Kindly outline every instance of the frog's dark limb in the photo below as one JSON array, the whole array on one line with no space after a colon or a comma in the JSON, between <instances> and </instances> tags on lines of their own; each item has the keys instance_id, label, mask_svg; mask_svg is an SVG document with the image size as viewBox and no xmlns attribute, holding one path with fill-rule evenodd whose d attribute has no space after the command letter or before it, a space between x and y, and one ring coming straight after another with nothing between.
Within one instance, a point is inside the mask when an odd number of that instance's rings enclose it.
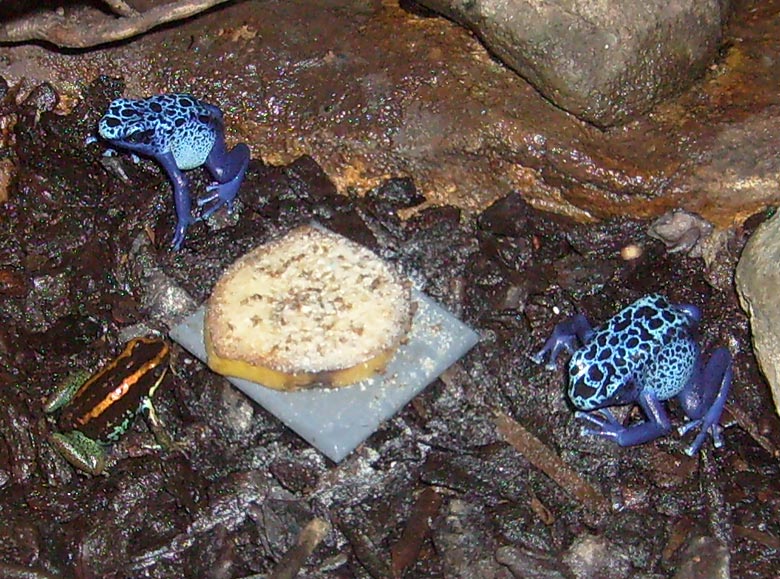
<instances>
[{"instance_id":1,"label":"frog's dark limb","mask_svg":"<svg viewBox=\"0 0 780 579\"><path fill-rule=\"evenodd\" d=\"M671 422L662 402L652 392L646 391L640 395L636 401L642 409L646 417L646 421L635 425L627 426L622 425L607 408L592 412L585 412L579 411L574 414L576 418L586 420L597 428L583 428L583 434L599 436L611 439L621 446L632 446L651 441L668 433L671 429Z\"/></svg>"},{"instance_id":2,"label":"frog's dark limb","mask_svg":"<svg viewBox=\"0 0 780 579\"><path fill-rule=\"evenodd\" d=\"M70 402L78 390L90 377L90 372L83 370L78 370L71 374L59 383L52 394L48 399L44 407L44 412L50 414L58 410Z\"/></svg>"},{"instance_id":3,"label":"frog's dark limb","mask_svg":"<svg viewBox=\"0 0 780 579\"><path fill-rule=\"evenodd\" d=\"M678 399L685 413L691 420L677 430L681 436L695 428L701 427L700 431L692 443L684 450L690 457L698 452L709 432L713 439L713 443L716 448L723 446L719 422L729 393L732 377L732 361L730 351L722 347L715 350L703 370L699 371L687 388L680 393Z\"/></svg>"},{"instance_id":4,"label":"frog's dark limb","mask_svg":"<svg viewBox=\"0 0 780 579\"><path fill-rule=\"evenodd\" d=\"M179 250L185 238L188 226L195 222L191 212L191 201L189 184L188 180L178 167L173 155L170 151L165 154L156 156L157 160L163 168L170 179L172 183L174 191L174 199L177 218L177 222L172 242L172 246L175 250Z\"/></svg>"},{"instance_id":5,"label":"frog's dark limb","mask_svg":"<svg viewBox=\"0 0 780 579\"><path fill-rule=\"evenodd\" d=\"M149 395L144 399L141 405L140 410L148 426L152 432L158 445L163 449L170 452L180 452L188 457L187 449L182 443L174 440L170 435L163 421L157 412L152 402L152 399L157 389L162 382L165 375L165 372L149 391Z\"/></svg>"},{"instance_id":6,"label":"frog's dark limb","mask_svg":"<svg viewBox=\"0 0 780 579\"><path fill-rule=\"evenodd\" d=\"M250 158L250 150L246 144L240 143L228 152L222 133L218 133L213 147L205 163L207 168L218 183L207 186L207 191L217 191L210 195L197 201L198 206L201 207L215 200L215 204L203 212L202 219L207 219L222 206L226 204L228 212L232 211L233 202L237 195L247 169Z\"/></svg>"},{"instance_id":7,"label":"frog's dark limb","mask_svg":"<svg viewBox=\"0 0 780 579\"><path fill-rule=\"evenodd\" d=\"M75 430L68 433L52 433L49 437L50 444L56 451L75 467L94 476L105 474L106 459L105 450L102 444L86 436L80 432Z\"/></svg>"},{"instance_id":8,"label":"frog's dark limb","mask_svg":"<svg viewBox=\"0 0 780 579\"><path fill-rule=\"evenodd\" d=\"M587 319L582 315L579 314L556 325L550 337L545 343L542 349L531 357L534 362L539 364L543 363L544 359L549 355L549 359L546 365L546 369L551 370L555 368L557 358L562 349L570 353L574 352L577 340L581 346L586 343L591 337L593 333L591 326Z\"/></svg>"}]
</instances>

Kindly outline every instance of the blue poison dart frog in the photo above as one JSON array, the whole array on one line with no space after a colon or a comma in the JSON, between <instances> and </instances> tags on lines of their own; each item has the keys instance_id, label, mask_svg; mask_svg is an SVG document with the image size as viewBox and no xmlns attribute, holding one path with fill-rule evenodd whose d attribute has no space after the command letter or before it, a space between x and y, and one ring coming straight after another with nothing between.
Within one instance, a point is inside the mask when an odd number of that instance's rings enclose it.
<instances>
[{"instance_id":1,"label":"blue poison dart frog","mask_svg":"<svg viewBox=\"0 0 780 579\"><path fill-rule=\"evenodd\" d=\"M662 295L647 295L623 309L599 328L593 329L583 315L577 315L557 325L542 349L531 358L539 364L549 357L546 367L553 370L559 352L563 349L573 353L569 363L569 399L578 410L576 416L590 423L583 433L610 438L622 446L642 444L667 434L672 427L663 402L676 397L690 421L678 429L681 435L697 427L702 429L685 452L691 456L698 452L709 431L716 447L722 446L720 420L731 384L732 366L730 352L722 347L715 350L705 366L701 359L701 350L693 335L701 316L699 309L691 305L673 305ZM606 407L638 403L646 418L645 422L623 426Z\"/></svg>"},{"instance_id":2,"label":"blue poison dart frog","mask_svg":"<svg viewBox=\"0 0 780 579\"><path fill-rule=\"evenodd\" d=\"M182 172L204 165L217 182L207 188L214 193L197 201L198 207L214 202L201 216L206 219L223 205L230 211L246 171L250 157L249 147L241 143L228 152L224 139L224 127L222 113L217 107L202 102L188 94L163 94L140 100L120 98L113 101L99 122L98 129L99 135L113 146L154 159L163 167L173 184L177 223L172 243L174 249L179 249L185 238L187 227L195 221L191 213L189 182Z\"/></svg>"}]
</instances>

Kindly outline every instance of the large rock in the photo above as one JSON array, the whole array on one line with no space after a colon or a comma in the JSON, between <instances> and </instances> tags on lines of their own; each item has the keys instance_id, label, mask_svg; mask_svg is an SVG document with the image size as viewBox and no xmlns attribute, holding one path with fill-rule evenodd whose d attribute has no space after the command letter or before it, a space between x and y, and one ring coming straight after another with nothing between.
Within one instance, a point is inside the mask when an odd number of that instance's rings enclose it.
<instances>
[{"instance_id":1,"label":"large rock","mask_svg":"<svg viewBox=\"0 0 780 579\"><path fill-rule=\"evenodd\" d=\"M706 199L693 199L691 194L686 194L684 202L687 209L703 215L723 226L741 223L764 206L778 205L777 184L780 180L780 157L777 153L780 148L780 106L767 106L750 114L711 128L707 146L692 156L687 168L675 178L672 187L685 192L706 191Z\"/></svg>"},{"instance_id":2,"label":"large rock","mask_svg":"<svg viewBox=\"0 0 780 579\"><path fill-rule=\"evenodd\" d=\"M582 119L602 127L623 123L637 113L646 112L661 100L687 87L713 60L721 38L721 27L727 0L626 0L619 2L595 0L417 0L423 5L447 16L474 31L499 58L529 81L553 103Z\"/></svg>"},{"instance_id":3,"label":"large rock","mask_svg":"<svg viewBox=\"0 0 780 579\"><path fill-rule=\"evenodd\" d=\"M736 284L743 308L749 313L755 353L762 371L770 384L777 411L780 415L780 294L778 290L780 284L780 212L761 225L750 239L744 250L736 271Z\"/></svg>"}]
</instances>

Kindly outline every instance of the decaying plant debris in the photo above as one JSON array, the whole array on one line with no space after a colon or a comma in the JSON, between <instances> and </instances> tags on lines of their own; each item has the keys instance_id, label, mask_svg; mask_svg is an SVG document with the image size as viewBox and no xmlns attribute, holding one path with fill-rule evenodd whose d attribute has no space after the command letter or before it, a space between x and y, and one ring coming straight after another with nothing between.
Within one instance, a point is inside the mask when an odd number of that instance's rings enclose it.
<instances>
[{"instance_id":1,"label":"decaying plant debris","mask_svg":"<svg viewBox=\"0 0 780 579\"><path fill-rule=\"evenodd\" d=\"M23 14L0 24L0 43L18 43L34 41L44 41L63 48L73 48L80 49L94 47L134 37L164 24L191 17L229 0L180 0L160 5L143 12L137 11L122 0L104 0L105 4L119 16L79 10L77 14L66 15L62 8L55 10L36 10L29 14Z\"/></svg>"}]
</instances>

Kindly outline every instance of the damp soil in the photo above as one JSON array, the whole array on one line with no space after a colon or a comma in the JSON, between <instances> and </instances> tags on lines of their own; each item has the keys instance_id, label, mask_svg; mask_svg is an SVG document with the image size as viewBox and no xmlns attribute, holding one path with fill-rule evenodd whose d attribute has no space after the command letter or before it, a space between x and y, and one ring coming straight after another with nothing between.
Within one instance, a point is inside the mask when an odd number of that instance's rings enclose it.
<instances>
[{"instance_id":1,"label":"damp soil","mask_svg":"<svg viewBox=\"0 0 780 579\"><path fill-rule=\"evenodd\" d=\"M780 480L776 445L780 426L751 351L748 323L729 284L711 283L719 264L671 252L647 234L648 222L627 219L584 225L529 208L518 191L507 191L482 214L466 215L448 206L409 211L424 202L409 179L389 180L361 197L342 196L312 158L302 157L283 167L251 162L236 212L192 225L182 251L169 250L174 223L170 184L154 162L104 156L101 143L84 144L108 102L122 91L121 82L103 77L68 115L54 113L58 94L44 84L20 104L7 87L0 103L4 144L0 156L14 168L8 199L0 209L0 575L32 577L192 577L237 578L271 572L310 520L323 517L333 528L303 566L304 577L671 577L691 561L726 562L734 577L773 577L780 566ZM479 332L482 342L340 464L332 463L174 343L170 372L156 394L156 408L184 452L161 451L141 418L111 451L108 474L94 477L75 471L46 442L55 424L43 412L44 400L58 382L76 369L97 369L136 334L167 331L175 318L206 298L222 270L237 257L266 240L313 219L361 243L400 267L418 286ZM530 361L557 322L580 312L597 324L637 298L654 291L704 310L699 339L706 352L725 344L735 359L732 395L723 418L725 446L690 458L682 452L688 440L672 435L636 448L620 448L608 441L582 435L565 396L563 363L553 372ZM719 259L730 269L748 233L765 217L758 214L733 235ZM209 183L202 170L188 172L196 195ZM624 409L620 419L637 420L639 411ZM673 421L682 424L682 413L671 404Z\"/></svg>"}]
</instances>

